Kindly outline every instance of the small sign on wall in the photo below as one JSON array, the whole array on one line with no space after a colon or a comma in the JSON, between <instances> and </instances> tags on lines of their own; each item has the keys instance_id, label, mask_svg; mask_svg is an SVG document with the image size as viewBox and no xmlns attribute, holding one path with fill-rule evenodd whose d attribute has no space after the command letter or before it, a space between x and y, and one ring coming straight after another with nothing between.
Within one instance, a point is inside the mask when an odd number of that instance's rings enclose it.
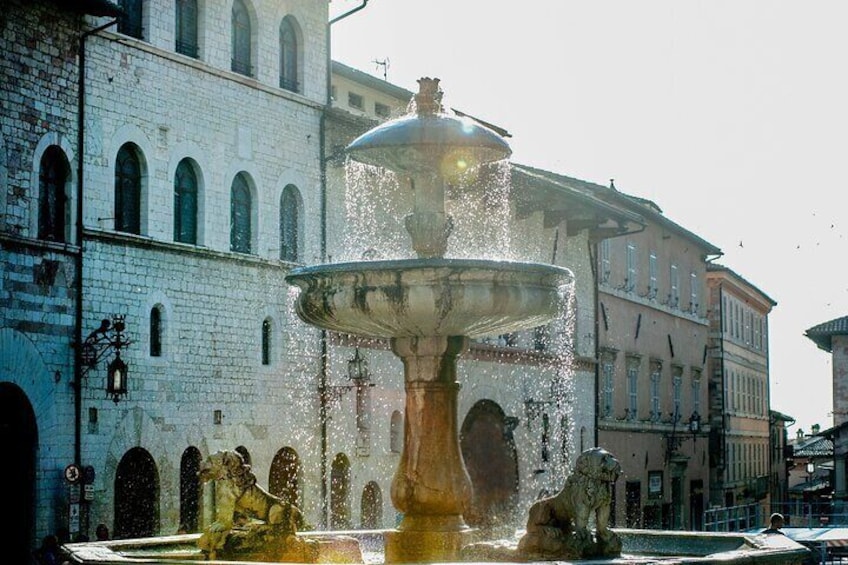
<instances>
[{"instance_id":1,"label":"small sign on wall","mask_svg":"<svg viewBox=\"0 0 848 565\"><path fill-rule=\"evenodd\" d=\"M650 471L648 475L648 494L649 498L660 499L663 495L663 471Z\"/></svg>"}]
</instances>

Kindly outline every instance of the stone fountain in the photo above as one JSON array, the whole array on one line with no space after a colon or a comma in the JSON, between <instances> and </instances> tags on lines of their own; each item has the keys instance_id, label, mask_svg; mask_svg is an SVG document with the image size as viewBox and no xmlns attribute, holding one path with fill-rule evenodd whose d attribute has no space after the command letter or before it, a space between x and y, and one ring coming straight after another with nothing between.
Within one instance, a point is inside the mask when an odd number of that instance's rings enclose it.
<instances>
[{"instance_id":1,"label":"stone fountain","mask_svg":"<svg viewBox=\"0 0 848 565\"><path fill-rule=\"evenodd\" d=\"M537 502L529 511L527 530L522 539L490 544L468 544L477 541L463 520L463 510L469 506L473 489L461 456L458 433L456 362L472 338L523 330L548 323L557 313L560 294L572 277L568 270L548 265L489 260L444 258L454 221L445 211L446 180L463 171L507 158L511 152L504 140L484 126L443 113L438 79L420 79L414 114L384 123L353 141L347 149L351 159L393 170L414 194L414 206L404 223L418 258L327 264L293 270L285 279L300 289L296 311L304 321L325 329L366 337L389 339L394 353L403 361L406 397L406 410L403 451L391 488L392 502L404 515L397 529L383 533L386 563L438 562L480 560L505 561L562 560L592 557L594 562L683 564L738 563L770 565L800 564L809 552L784 536L626 530L609 530L609 497L601 495L592 503L575 506L570 499L590 491L570 477L560 495ZM214 536L232 528L232 512L228 510L203 534L66 545L73 563L186 563L209 557L218 546L225 548L226 538ZM279 551L281 559L340 563L362 560L357 548L327 540L334 532L312 532ZM275 529L286 539L296 535L292 518L298 514L271 496L269 505L259 505L265 524L257 533ZM594 450L600 456L601 482L615 480L618 464L602 450ZM595 532L590 531L589 511L594 513ZM269 496L263 489L254 489L260 498Z\"/></svg>"},{"instance_id":2,"label":"stone fountain","mask_svg":"<svg viewBox=\"0 0 848 565\"><path fill-rule=\"evenodd\" d=\"M454 220L445 211L446 178L460 172L507 158L511 150L501 137L477 123L443 113L438 79L423 78L414 101L415 113L383 124L354 140L346 150L351 159L392 170L414 193L413 211L404 219L417 259L342 263L296 269L285 279L300 288L296 311L304 321L325 329L372 338L389 338L392 351L403 361L406 397L406 411L403 452L391 488L392 503L405 515L397 530L389 533L386 540L386 561L393 562L455 561L470 532L461 515L471 502L471 482L462 460L458 438L456 361L469 346L469 338L524 330L548 323L557 313L560 294L572 277L566 269L542 264L444 258Z\"/></svg>"}]
</instances>

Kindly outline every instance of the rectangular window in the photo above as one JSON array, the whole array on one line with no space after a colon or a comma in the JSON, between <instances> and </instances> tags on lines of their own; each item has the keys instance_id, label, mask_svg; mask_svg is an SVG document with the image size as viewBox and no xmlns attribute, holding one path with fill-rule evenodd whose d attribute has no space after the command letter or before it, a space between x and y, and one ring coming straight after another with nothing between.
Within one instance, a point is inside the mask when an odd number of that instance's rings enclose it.
<instances>
[{"instance_id":1,"label":"rectangular window","mask_svg":"<svg viewBox=\"0 0 848 565\"><path fill-rule=\"evenodd\" d=\"M364 103L362 95L357 94L352 92L348 92L348 103L349 107L361 110L365 109L364 108Z\"/></svg>"},{"instance_id":2,"label":"rectangular window","mask_svg":"<svg viewBox=\"0 0 848 565\"><path fill-rule=\"evenodd\" d=\"M611 245L610 240L602 240L600 246L600 282L608 282L611 271Z\"/></svg>"},{"instance_id":3,"label":"rectangular window","mask_svg":"<svg viewBox=\"0 0 848 565\"><path fill-rule=\"evenodd\" d=\"M670 282L669 286L670 290L668 302L668 305L673 308L677 308L679 305L679 276L677 264L670 264L669 278Z\"/></svg>"},{"instance_id":4,"label":"rectangular window","mask_svg":"<svg viewBox=\"0 0 848 565\"><path fill-rule=\"evenodd\" d=\"M673 367L672 388L673 412L675 419L680 418L682 414L681 400L682 384L682 368L678 367Z\"/></svg>"},{"instance_id":5,"label":"rectangular window","mask_svg":"<svg viewBox=\"0 0 848 565\"><path fill-rule=\"evenodd\" d=\"M689 311L694 314L698 314L699 306L698 278L696 272L690 272L690 300Z\"/></svg>"},{"instance_id":6,"label":"rectangular window","mask_svg":"<svg viewBox=\"0 0 848 565\"><path fill-rule=\"evenodd\" d=\"M605 417L610 418L614 413L613 397L614 385L614 364L611 362L605 362L603 365L603 370L604 386L603 390L604 394L604 402L603 411Z\"/></svg>"},{"instance_id":7,"label":"rectangular window","mask_svg":"<svg viewBox=\"0 0 848 565\"><path fill-rule=\"evenodd\" d=\"M692 369L692 405L693 413L701 414L701 369Z\"/></svg>"},{"instance_id":8,"label":"rectangular window","mask_svg":"<svg viewBox=\"0 0 848 565\"><path fill-rule=\"evenodd\" d=\"M655 422L659 421L661 417L661 398L660 394L661 388L661 365L655 363L651 371L650 383L651 405L651 420Z\"/></svg>"},{"instance_id":9,"label":"rectangular window","mask_svg":"<svg viewBox=\"0 0 848 565\"><path fill-rule=\"evenodd\" d=\"M652 300L656 298L658 291L658 259L655 251L651 251L649 257L649 273L648 298Z\"/></svg>"},{"instance_id":10,"label":"rectangular window","mask_svg":"<svg viewBox=\"0 0 848 565\"><path fill-rule=\"evenodd\" d=\"M628 383L628 395L629 399L628 406L628 419L635 420L638 413L638 361L635 360L628 365L627 373Z\"/></svg>"},{"instance_id":11,"label":"rectangular window","mask_svg":"<svg viewBox=\"0 0 848 565\"><path fill-rule=\"evenodd\" d=\"M625 290L629 292L633 291L636 285L637 273L637 249L635 243L628 242L626 255L627 277L625 281Z\"/></svg>"},{"instance_id":12,"label":"rectangular window","mask_svg":"<svg viewBox=\"0 0 848 565\"><path fill-rule=\"evenodd\" d=\"M388 118L390 115L390 107L387 105L379 102L375 102L374 110L376 116L383 118Z\"/></svg>"}]
</instances>

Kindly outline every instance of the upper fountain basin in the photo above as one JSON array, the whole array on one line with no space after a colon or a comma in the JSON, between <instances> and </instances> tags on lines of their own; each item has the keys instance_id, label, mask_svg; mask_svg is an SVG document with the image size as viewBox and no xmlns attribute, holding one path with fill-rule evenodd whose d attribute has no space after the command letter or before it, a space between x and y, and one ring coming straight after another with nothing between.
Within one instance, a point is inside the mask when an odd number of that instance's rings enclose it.
<instances>
[{"instance_id":1,"label":"upper fountain basin","mask_svg":"<svg viewBox=\"0 0 848 565\"><path fill-rule=\"evenodd\" d=\"M503 261L452 259L406 259L398 260L328 264L294 269L285 280L301 289L296 305L299 316L306 322L328 330L370 337L458 336L479 337L523 330L546 324L557 315L562 290L573 278L571 272L564 268L541 264Z\"/></svg>"},{"instance_id":2,"label":"upper fountain basin","mask_svg":"<svg viewBox=\"0 0 848 565\"><path fill-rule=\"evenodd\" d=\"M352 159L368 164L383 167L402 174L438 172L445 178L481 164L502 160L510 156L511 150L502 137L492 130L468 118L462 118L442 113L420 115L410 115L388 121L370 130L350 143L346 150Z\"/></svg>"}]
</instances>

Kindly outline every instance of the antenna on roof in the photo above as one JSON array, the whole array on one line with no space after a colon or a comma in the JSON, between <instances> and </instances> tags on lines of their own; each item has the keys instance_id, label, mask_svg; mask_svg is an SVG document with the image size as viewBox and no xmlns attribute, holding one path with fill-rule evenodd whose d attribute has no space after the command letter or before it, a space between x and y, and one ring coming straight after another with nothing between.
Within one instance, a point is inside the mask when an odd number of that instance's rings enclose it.
<instances>
[{"instance_id":1,"label":"antenna on roof","mask_svg":"<svg viewBox=\"0 0 848 565\"><path fill-rule=\"evenodd\" d=\"M390 65L390 61L388 57L384 58L386 59L380 60L376 59L372 61L378 68L382 66L383 74L383 79L387 81L387 71Z\"/></svg>"}]
</instances>

